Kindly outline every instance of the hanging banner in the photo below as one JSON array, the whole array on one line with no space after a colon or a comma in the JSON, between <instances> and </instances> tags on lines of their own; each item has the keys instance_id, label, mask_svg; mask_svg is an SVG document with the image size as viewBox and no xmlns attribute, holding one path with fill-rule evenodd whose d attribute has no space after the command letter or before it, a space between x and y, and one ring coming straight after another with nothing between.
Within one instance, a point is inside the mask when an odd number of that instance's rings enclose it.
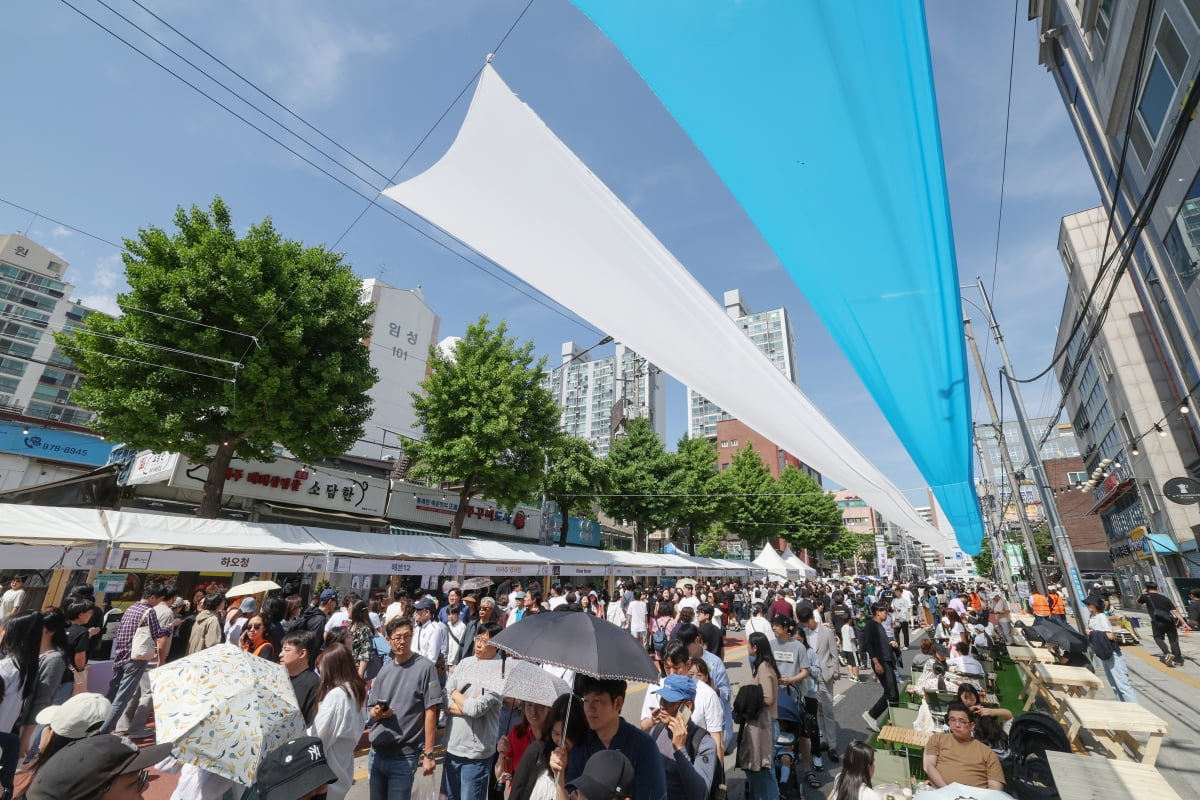
<instances>
[{"instance_id":1,"label":"hanging banner","mask_svg":"<svg viewBox=\"0 0 1200 800\"><path fill-rule=\"evenodd\" d=\"M216 553L194 550L129 550L115 549L109 553L107 569L122 571L201 572L262 572L311 573L331 571L324 555L287 555L252 553Z\"/></svg>"},{"instance_id":2,"label":"hanging banner","mask_svg":"<svg viewBox=\"0 0 1200 800\"><path fill-rule=\"evenodd\" d=\"M6 569L51 570L59 569L72 570L91 570L95 568L98 552L97 548L27 545L11 544L13 545L0 545L0 566Z\"/></svg>"},{"instance_id":3,"label":"hanging banner","mask_svg":"<svg viewBox=\"0 0 1200 800\"><path fill-rule=\"evenodd\" d=\"M338 559L338 566L344 568L338 574L347 574L378 575L382 574L395 575L440 576L457 574L457 562L449 561L444 562L434 561L394 560L367 558L350 558L348 559Z\"/></svg>"},{"instance_id":4,"label":"hanging banner","mask_svg":"<svg viewBox=\"0 0 1200 800\"><path fill-rule=\"evenodd\" d=\"M561 564L546 565L550 567L549 574L553 576L581 576L604 577L610 574L611 567L607 565L583 565Z\"/></svg>"},{"instance_id":5,"label":"hanging banner","mask_svg":"<svg viewBox=\"0 0 1200 800\"><path fill-rule=\"evenodd\" d=\"M543 569L548 570L550 565L543 563L504 563L482 562L469 562L463 564L463 575L470 576L498 576L507 575L511 576L548 574Z\"/></svg>"}]
</instances>

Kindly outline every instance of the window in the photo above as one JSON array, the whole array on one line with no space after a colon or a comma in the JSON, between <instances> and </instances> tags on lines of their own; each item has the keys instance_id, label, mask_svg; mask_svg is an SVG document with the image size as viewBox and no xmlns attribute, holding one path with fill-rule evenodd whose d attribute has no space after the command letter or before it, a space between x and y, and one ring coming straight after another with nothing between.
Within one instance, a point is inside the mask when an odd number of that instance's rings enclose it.
<instances>
[{"instance_id":1,"label":"window","mask_svg":"<svg viewBox=\"0 0 1200 800\"><path fill-rule=\"evenodd\" d=\"M1095 23L1095 35L1097 43L1101 44L1105 43L1108 37L1111 24L1112 16L1115 4L1115 0L1099 0Z\"/></svg>"},{"instance_id":2,"label":"window","mask_svg":"<svg viewBox=\"0 0 1200 800\"><path fill-rule=\"evenodd\" d=\"M1067 472L1067 481L1072 485L1084 483L1088 480L1088 473L1084 472Z\"/></svg>"},{"instance_id":3,"label":"window","mask_svg":"<svg viewBox=\"0 0 1200 800\"><path fill-rule=\"evenodd\" d=\"M1146 505L1151 514L1156 514L1160 510L1155 493L1149 481L1143 481L1142 486L1142 494Z\"/></svg>"},{"instance_id":4,"label":"window","mask_svg":"<svg viewBox=\"0 0 1200 800\"><path fill-rule=\"evenodd\" d=\"M1142 88L1136 116L1141 124L1134 124L1131 129L1132 144L1143 166L1149 163L1156 142L1169 113L1176 90L1182 78L1189 55L1168 17L1164 14L1161 19L1147 76Z\"/></svg>"}]
</instances>

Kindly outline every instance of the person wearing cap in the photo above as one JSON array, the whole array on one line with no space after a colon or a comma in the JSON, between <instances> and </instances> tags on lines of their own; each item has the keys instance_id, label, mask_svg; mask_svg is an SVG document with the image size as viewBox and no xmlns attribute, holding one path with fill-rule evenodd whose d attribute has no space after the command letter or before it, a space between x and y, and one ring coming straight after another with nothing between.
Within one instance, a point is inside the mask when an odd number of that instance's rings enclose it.
<instances>
[{"instance_id":1,"label":"person wearing cap","mask_svg":"<svg viewBox=\"0 0 1200 800\"><path fill-rule=\"evenodd\" d=\"M717 744L709 733L682 712L692 710L696 695L697 681L686 675L668 674L659 688L649 691L658 696L658 704L652 715L654 724L649 733L663 757L668 800L688 800L707 797L715 777L719 759Z\"/></svg>"},{"instance_id":2,"label":"person wearing cap","mask_svg":"<svg viewBox=\"0 0 1200 800\"><path fill-rule=\"evenodd\" d=\"M1048 599L1050 607L1050 620L1064 627L1068 627L1065 601L1063 596L1061 587L1057 585L1048 586Z\"/></svg>"},{"instance_id":3,"label":"person wearing cap","mask_svg":"<svg viewBox=\"0 0 1200 800\"><path fill-rule=\"evenodd\" d=\"M327 620L336 610L339 597L337 591L331 588L324 589L308 608L285 628L286 631L307 630L315 635L319 649L324 647L324 637Z\"/></svg>"},{"instance_id":4,"label":"person wearing cap","mask_svg":"<svg viewBox=\"0 0 1200 800\"><path fill-rule=\"evenodd\" d=\"M1012 644L1013 642L1011 631L1011 606L998 588L992 592L991 607L992 613L995 614L997 624L999 628L1001 636L1005 644Z\"/></svg>"},{"instance_id":5,"label":"person wearing cap","mask_svg":"<svg viewBox=\"0 0 1200 800\"><path fill-rule=\"evenodd\" d=\"M525 603L527 595L525 591L521 590L513 591L509 596L511 609L510 607L505 625L505 628L521 620L526 612Z\"/></svg>"},{"instance_id":6,"label":"person wearing cap","mask_svg":"<svg viewBox=\"0 0 1200 800\"><path fill-rule=\"evenodd\" d=\"M256 613L258 609L257 603L253 597L246 597L241 599L237 606L227 612L225 627L225 636L227 643L241 647L241 636L248 618Z\"/></svg>"},{"instance_id":7,"label":"person wearing cap","mask_svg":"<svg viewBox=\"0 0 1200 800\"><path fill-rule=\"evenodd\" d=\"M130 741L121 737L108 735L96 735L70 743L53 755L38 772L26 793L27 800L140 800L148 782L147 768L169 755L171 748L169 742L140 749Z\"/></svg>"},{"instance_id":8,"label":"person wearing cap","mask_svg":"<svg viewBox=\"0 0 1200 800\"><path fill-rule=\"evenodd\" d=\"M260 762L255 786L259 800L306 800L325 796L327 786L338 779L329 765L322 740L311 735L291 740L268 752Z\"/></svg>"},{"instance_id":9,"label":"person wearing cap","mask_svg":"<svg viewBox=\"0 0 1200 800\"><path fill-rule=\"evenodd\" d=\"M728 738L726 733L724 708L715 690L706 682L696 682L693 696L689 705L692 722L707 731L714 740L719 751L723 749L725 743L734 743L731 719ZM666 642L663 652L664 667L667 671L667 678L671 675L688 676L690 668L690 658L687 646L676 639ZM660 705L660 700L654 693L654 689L665 685L660 681L646 692L640 716L640 727L649 733L658 721L655 717Z\"/></svg>"},{"instance_id":10,"label":"person wearing cap","mask_svg":"<svg viewBox=\"0 0 1200 800\"><path fill-rule=\"evenodd\" d=\"M567 796L572 800L627 800L637 796L630 793L636 782L636 775L633 765L628 758L619 752L611 750L604 750L596 753L589 758L582 772L566 786Z\"/></svg>"},{"instance_id":11,"label":"person wearing cap","mask_svg":"<svg viewBox=\"0 0 1200 800\"><path fill-rule=\"evenodd\" d=\"M419 599L414 605L414 637L413 650L435 664L440 679L444 685L447 672L445 657L448 645L448 637L446 627L436 618L437 604L431 597L426 596Z\"/></svg>"},{"instance_id":12,"label":"person wearing cap","mask_svg":"<svg viewBox=\"0 0 1200 800\"><path fill-rule=\"evenodd\" d=\"M163 624L153 609L165 595L165 589L161 583L150 583L145 586L141 600L131 606L122 614L113 647L113 677L106 695L112 704L109 716L100 732L111 733L126 709L137 696L142 678L150 663L161 664L165 658L172 631L169 624ZM162 648L155 647L154 642L166 639Z\"/></svg>"},{"instance_id":13,"label":"person wearing cap","mask_svg":"<svg viewBox=\"0 0 1200 800\"><path fill-rule=\"evenodd\" d=\"M629 797L633 800L666 800L666 782L662 759L657 746L647 733L623 719L621 715L627 689L625 680L599 679L589 677L584 679L580 689L583 696L583 706L589 729L587 735L570 751L565 777L566 786L574 785L590 799L587 787L576 782L595 753L618 751L626 756L633 766L633 782L631 787L627 781L621 784L624 789L623 797ZM600 794L606 800L614 795Z\"/></svg>"},{"instance_id":14,"label":"person wearing cap","mask_svg":"<svg viewBox=\"0 0 1200 800\"><path fill-rule=\"evenodd\" d=\"M28 766L26 784L33 778L43 765L61 749L73 742L95 735L103 724L111 708L111 704L103 695L96 693L81 693L70 698L60 705L51 706L44 709L36 716L36 722L42 726L39 734L37 754ZM20 796L24 787L18 784L15 789L15 795Z\"/></svg>"}]
</instances>

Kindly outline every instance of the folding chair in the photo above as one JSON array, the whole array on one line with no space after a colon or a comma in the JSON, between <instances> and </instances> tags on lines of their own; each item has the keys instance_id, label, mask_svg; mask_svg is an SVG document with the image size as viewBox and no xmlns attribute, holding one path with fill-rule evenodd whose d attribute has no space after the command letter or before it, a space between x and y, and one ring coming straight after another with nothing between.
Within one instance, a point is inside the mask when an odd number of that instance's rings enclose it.
<instances>
[{"instance_id":1,"label":"folding chair","mask_svg":"<svg viewBox=\"0 0 1200 800\"><path fill-rule=\"evenodd\" d=\"M872 778L873 784L894 783L902 787L910 786L910 771L908 757L905 752L896 752L884 750L875 750L874 757L874 764L875 770Z\"/></svg>"}]
</instances>

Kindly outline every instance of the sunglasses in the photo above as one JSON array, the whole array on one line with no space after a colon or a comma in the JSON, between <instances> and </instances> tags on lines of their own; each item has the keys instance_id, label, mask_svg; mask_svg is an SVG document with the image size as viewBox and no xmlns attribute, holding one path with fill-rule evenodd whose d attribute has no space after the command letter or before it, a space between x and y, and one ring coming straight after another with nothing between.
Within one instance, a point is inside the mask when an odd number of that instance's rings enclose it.
<instances>
[{"instance_id":1,"label":"sunglasses","mask_svg":"<svg viewBox=\"0 0 1200 800\"><path fill-rule=\"evenodd\" d=\"M247 629L260 629L264 628L264 625L260 624L251 624L246 626Z\"/></svg>"}]
</instances>

